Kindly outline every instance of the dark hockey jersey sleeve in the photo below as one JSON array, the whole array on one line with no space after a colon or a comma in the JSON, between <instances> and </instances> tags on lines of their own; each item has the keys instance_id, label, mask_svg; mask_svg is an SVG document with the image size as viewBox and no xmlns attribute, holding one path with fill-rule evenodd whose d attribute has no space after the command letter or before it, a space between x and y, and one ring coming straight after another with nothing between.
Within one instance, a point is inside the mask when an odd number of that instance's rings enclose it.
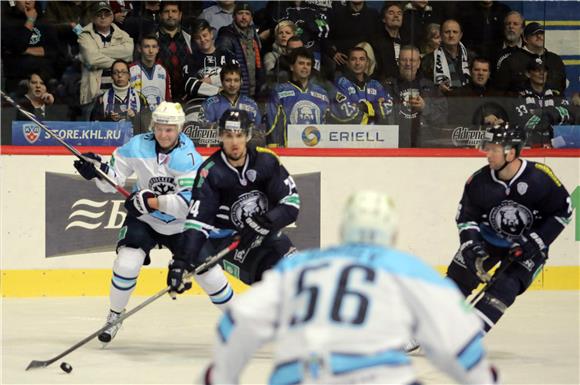
<instances>
[{"instance_id":1,"label":"dark hockey jersey sleeve","mask_svg":"<svg viewBox=\"0 0 580 385\"><path fill-rule=\"evenodd\" d=\"M201 165L192 188L192 198L183 233L183 244L179 254L173 257L193 264L197 264L201 262L198 257L201 249L205 241L214 227L213 225L215 217L219 207L220 197L219 189L214 188L209 177L210 171L214 164L211 157Z\"/></svg>"},{"instance_id":2,"label":"dark hockey jersey sleeve","mask_svg":"<svg viewBox=\"0 0 580 385\"><path fill-rule=\"evenodd\" d=\"M540 210L543 220L535 222L534 225L530 231L538 234L546 246L549 246L558 236L563 230L566 225L570 223L573 211L571 197L564 186L549 167L541 163L535 163L534 166L537 171L536 175L537 183L545 189L540 202L541 205Z\"/></svg>"},{"instance_id":3,"label":"dark hockey jersey sleeve","mask_svg":"<svg viewBox=\"0 0 580 385\"><path fill-rule=\"evenodd\" d=\"M300 197L297 190L295 182L283 165L279 161L278 157L270 150L258 147L257 151L267 157L267 161L272 171L272 173L266 188L266 194L272 203L277 203L265 214L275 229L281 229L296 221L300 207Z\"/></svg>"},{"instance_id":4,"label":"dark hockey jersey sleeve","mask_svg":"<svg viewBox=\"0 0 580 385\"><path fill-rule=\"evenodd\" d=\"M460 241L462 244L470 240L477 242L481 242L482 238L480 234L479 223L481 217L484 212L484 209L475 204L474 194L476 194L477 190L475 178L481 171L480 170L468 178L464 190L458 209L456 220L457 226L459 231Z\"/></svg>"}]
</instances>

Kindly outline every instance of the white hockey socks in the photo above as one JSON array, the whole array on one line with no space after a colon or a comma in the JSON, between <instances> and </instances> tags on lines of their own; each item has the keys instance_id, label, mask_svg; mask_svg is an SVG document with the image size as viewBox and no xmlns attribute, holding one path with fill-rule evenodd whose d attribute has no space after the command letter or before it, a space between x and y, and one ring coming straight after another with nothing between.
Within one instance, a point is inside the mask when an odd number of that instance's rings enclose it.
<instances>
[{"instance_id":1,"label":"white hockey socks","mask_svg":"<svg viewBox=\"0 0 580 385\"><path fill-rule=\"evenodd\" d=\"M126 307L129 301L130 297L136 286L138 276L146 255L142 249L138 249L126 247L121 247L118 252L113 268L113 276L111 281L110 300L110 309L120 314Z\"/></svg>"},{"instance_id":2,"label":"white hockey socks","mask_svg":"<svg viewBox=\"0 0 580 385\"><path fill-rule=\"evenodd\" d=\"M232 299L234 294L232 289L220 265L215 265L205 273L198 275L194 275L194 278L199 286L207 293L213 304L223 311Z\"/></svg>"}]
</instances>

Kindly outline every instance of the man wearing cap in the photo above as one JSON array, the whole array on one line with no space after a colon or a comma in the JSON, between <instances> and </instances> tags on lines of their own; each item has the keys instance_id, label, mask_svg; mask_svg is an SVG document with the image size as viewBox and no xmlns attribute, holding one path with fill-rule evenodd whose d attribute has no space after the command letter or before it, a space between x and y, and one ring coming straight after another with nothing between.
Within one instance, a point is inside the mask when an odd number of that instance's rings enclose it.
<instances>
[{"instance_id":1,"label":"man wearing cap","mask_svg":"<svg viewBox=\"0 0 580 385\"><path fill-rule=\"evenodd\" d=\"M553 137L553 125L570 124L575 121L570 111L569 104L567 100L556 90L549 88L546 80L549 72L549 68L540 58L536 58L528 62L526 69L526 76L528 80L523 90L519 92L519 95L510 111L513 116L509 122L523 128L527 131L527 145L534 147L542 146L547 147L551 146L551 140Z\"/></svg>"},{"instance_id":2,"label":"man wearing cap","mask_svg":"<svg viewBox=\"0 0 580 385\"><path fill-rule=\"evenodd\" d=\"M219 30L216 45L223 50L232 52L242 71L242 86L241 93L250 97L254 97L259 90L264 81L265 73L260 53L261 49L261 43L258 35L253 23L253 12L248 2L236 2L234 13L233 21L230 25L223 27Z\"/></svg>"},{"instance_id":3,"label":"man wearing cap","mask_svg":"<svg viewBox=\"0 0 580 385\"><path fill-rule=\"evenodd\" d=\"M78 41L80 49L80 57L83 64L80 91L80 102L83 107L83 115L87 120L92 108L92 104L96 97L102 94L112 86L112 81L110 68L115 60L120 59L131 62L133 50L133 39L124 31L113 23L113 12L107 1L98 1L92 8L92 22L85 26L79 36Z\"/></svg>"},{"instance_id":4,"label":"man wearing cap","mask_svg":"<svg viewBox=\"0 0 580 385\"><path fill-rule=\"evenodd\" d=\"M563 94L566 87L566 76L564 63L560 57L556 54L547 50L544 45L544 27L535 21L527 24L524 30L524 47L515 52L507 59L502 62L498 70L496 81L497 88L509 92L517 92L523 89L527 82L526 71L530 62L538 58L544 63L549 70L547 75L546 88L551 89Z\"/></svg>"}]
</instances>

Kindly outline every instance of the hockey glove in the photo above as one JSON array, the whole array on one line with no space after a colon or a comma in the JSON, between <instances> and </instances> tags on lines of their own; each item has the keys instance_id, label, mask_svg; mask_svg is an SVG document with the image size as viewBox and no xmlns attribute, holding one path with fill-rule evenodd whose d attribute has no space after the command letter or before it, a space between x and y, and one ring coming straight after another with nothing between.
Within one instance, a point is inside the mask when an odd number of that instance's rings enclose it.
<instances>
[{"instance_id":1,"label":"hockey glove","mask_svg":"<svg viewBox=\"0 0 580 385\"><path fill-rule=\"evenodd\" d=\"M177 260L173 259L175 260L171 260L167 277L167 284L170 288L170 292L174 292L180 294L192 288L192 283L189 281L184 279L184 275L192 270L192 266L189 264L181 260Z\"/></svg>"},{"instance_id":2,"label":"hockey glove","mask_svg":"<svg viewBox=\"0 0 580 385\"><path fill-rule=\"evenodd\" d=\"M526 235L522 235L521 240L519 246L521 250L521 256L518 260L523 261L533 259L539 256L543 259L546 259L545 251L547 248L543 241L538 234L534 232L531 232Z\"/></svg>"},{"instance_id":3,"label":"hockey glove","mask_svg":"<svg viewBox=\"0 0 580 385\"><path fill-rule=\"evenodd\" d=\"M485 250L482 244L470 240L461 245L461 253L464 259L466 266L470 270L479 278L481 282L489 282L492 276L486 271L483 265L485 261L489 258L489 254Z\"/></svg>"},{"instance_id":4,"label":"hockey glove","mask_svg":"<svg viewBox=\"0 0 580 385\"><path fill-rule=\"evenodd\" d=\"M136 217L150 213L156 210L151 208L148 203L148 198L155 198L156 194L152 191L148 189L144 189L133 193L127 198L124 205L128 213Z\"/></svg>"},{"instance_id":5,"label":"hockey glove","mask_svg":"<svg viewBox=\"0 0 580 385\"><path fill-rule=\"evenodd\" d=\"M254 215L246 217L244 221L245 224L240 233L240 242L238 246L240 250L252 248L258 246L255 244L258 239L260 244L264 237L267 236L272 229L273 225L265 215L258 215L254 214Z\"/></svg>"},{"instance_id":6,"label":"hockey glove","mask_svg":"<svg viewBox=\"0 0 580 385\"><path fill-rule=\"evenodd\" d=\"M87 180L91 180L95 178L100 178L95 168L95 163L85 160L77 159L79 160L74 161L74 166L77 170L81 176ZM82 155L85 157L93 160L100 163L100 169L107 175L109 168L107 164L102 162L102 159L100 155L92 153L83 153Z\"/></svg>"}]
</instances>

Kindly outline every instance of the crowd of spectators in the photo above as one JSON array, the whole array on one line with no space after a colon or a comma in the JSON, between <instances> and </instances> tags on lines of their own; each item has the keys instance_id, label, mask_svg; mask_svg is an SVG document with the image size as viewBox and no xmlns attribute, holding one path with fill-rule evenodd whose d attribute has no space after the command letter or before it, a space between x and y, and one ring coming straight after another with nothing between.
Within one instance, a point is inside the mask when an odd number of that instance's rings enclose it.
<instances>
[{"instance_id":1,"label":"crowd of spectators","mask_svg":"<svg viewBox=\"0 0 580 385\"><path fill-rule=\"evenodd\" d=\"M429 2L425 1L383 2L380 8L363 1L270 1L258 10L255 3L239 1L196 2L158 1L24 1L2 2L1 50L3 90L19 99L25 108L44 119L67 120L132 121L135 134L147 130L150 113L162 100L182 102L190 121L215 122L220 112L230 107L248 109L255 121L255 129L262 132L267 146L287 146L287 124L372 124L399 125L399 147L424 146L444 128L452 126L479 127L507 122L529 131L530 145L549 146L554 124L578 124L579 96L566 99L566 69L560 56L545 46L543 24L528 22L506 2L486 1ZM66 108L50 113L55 104Z\"/></svg>"}]
</instances>

